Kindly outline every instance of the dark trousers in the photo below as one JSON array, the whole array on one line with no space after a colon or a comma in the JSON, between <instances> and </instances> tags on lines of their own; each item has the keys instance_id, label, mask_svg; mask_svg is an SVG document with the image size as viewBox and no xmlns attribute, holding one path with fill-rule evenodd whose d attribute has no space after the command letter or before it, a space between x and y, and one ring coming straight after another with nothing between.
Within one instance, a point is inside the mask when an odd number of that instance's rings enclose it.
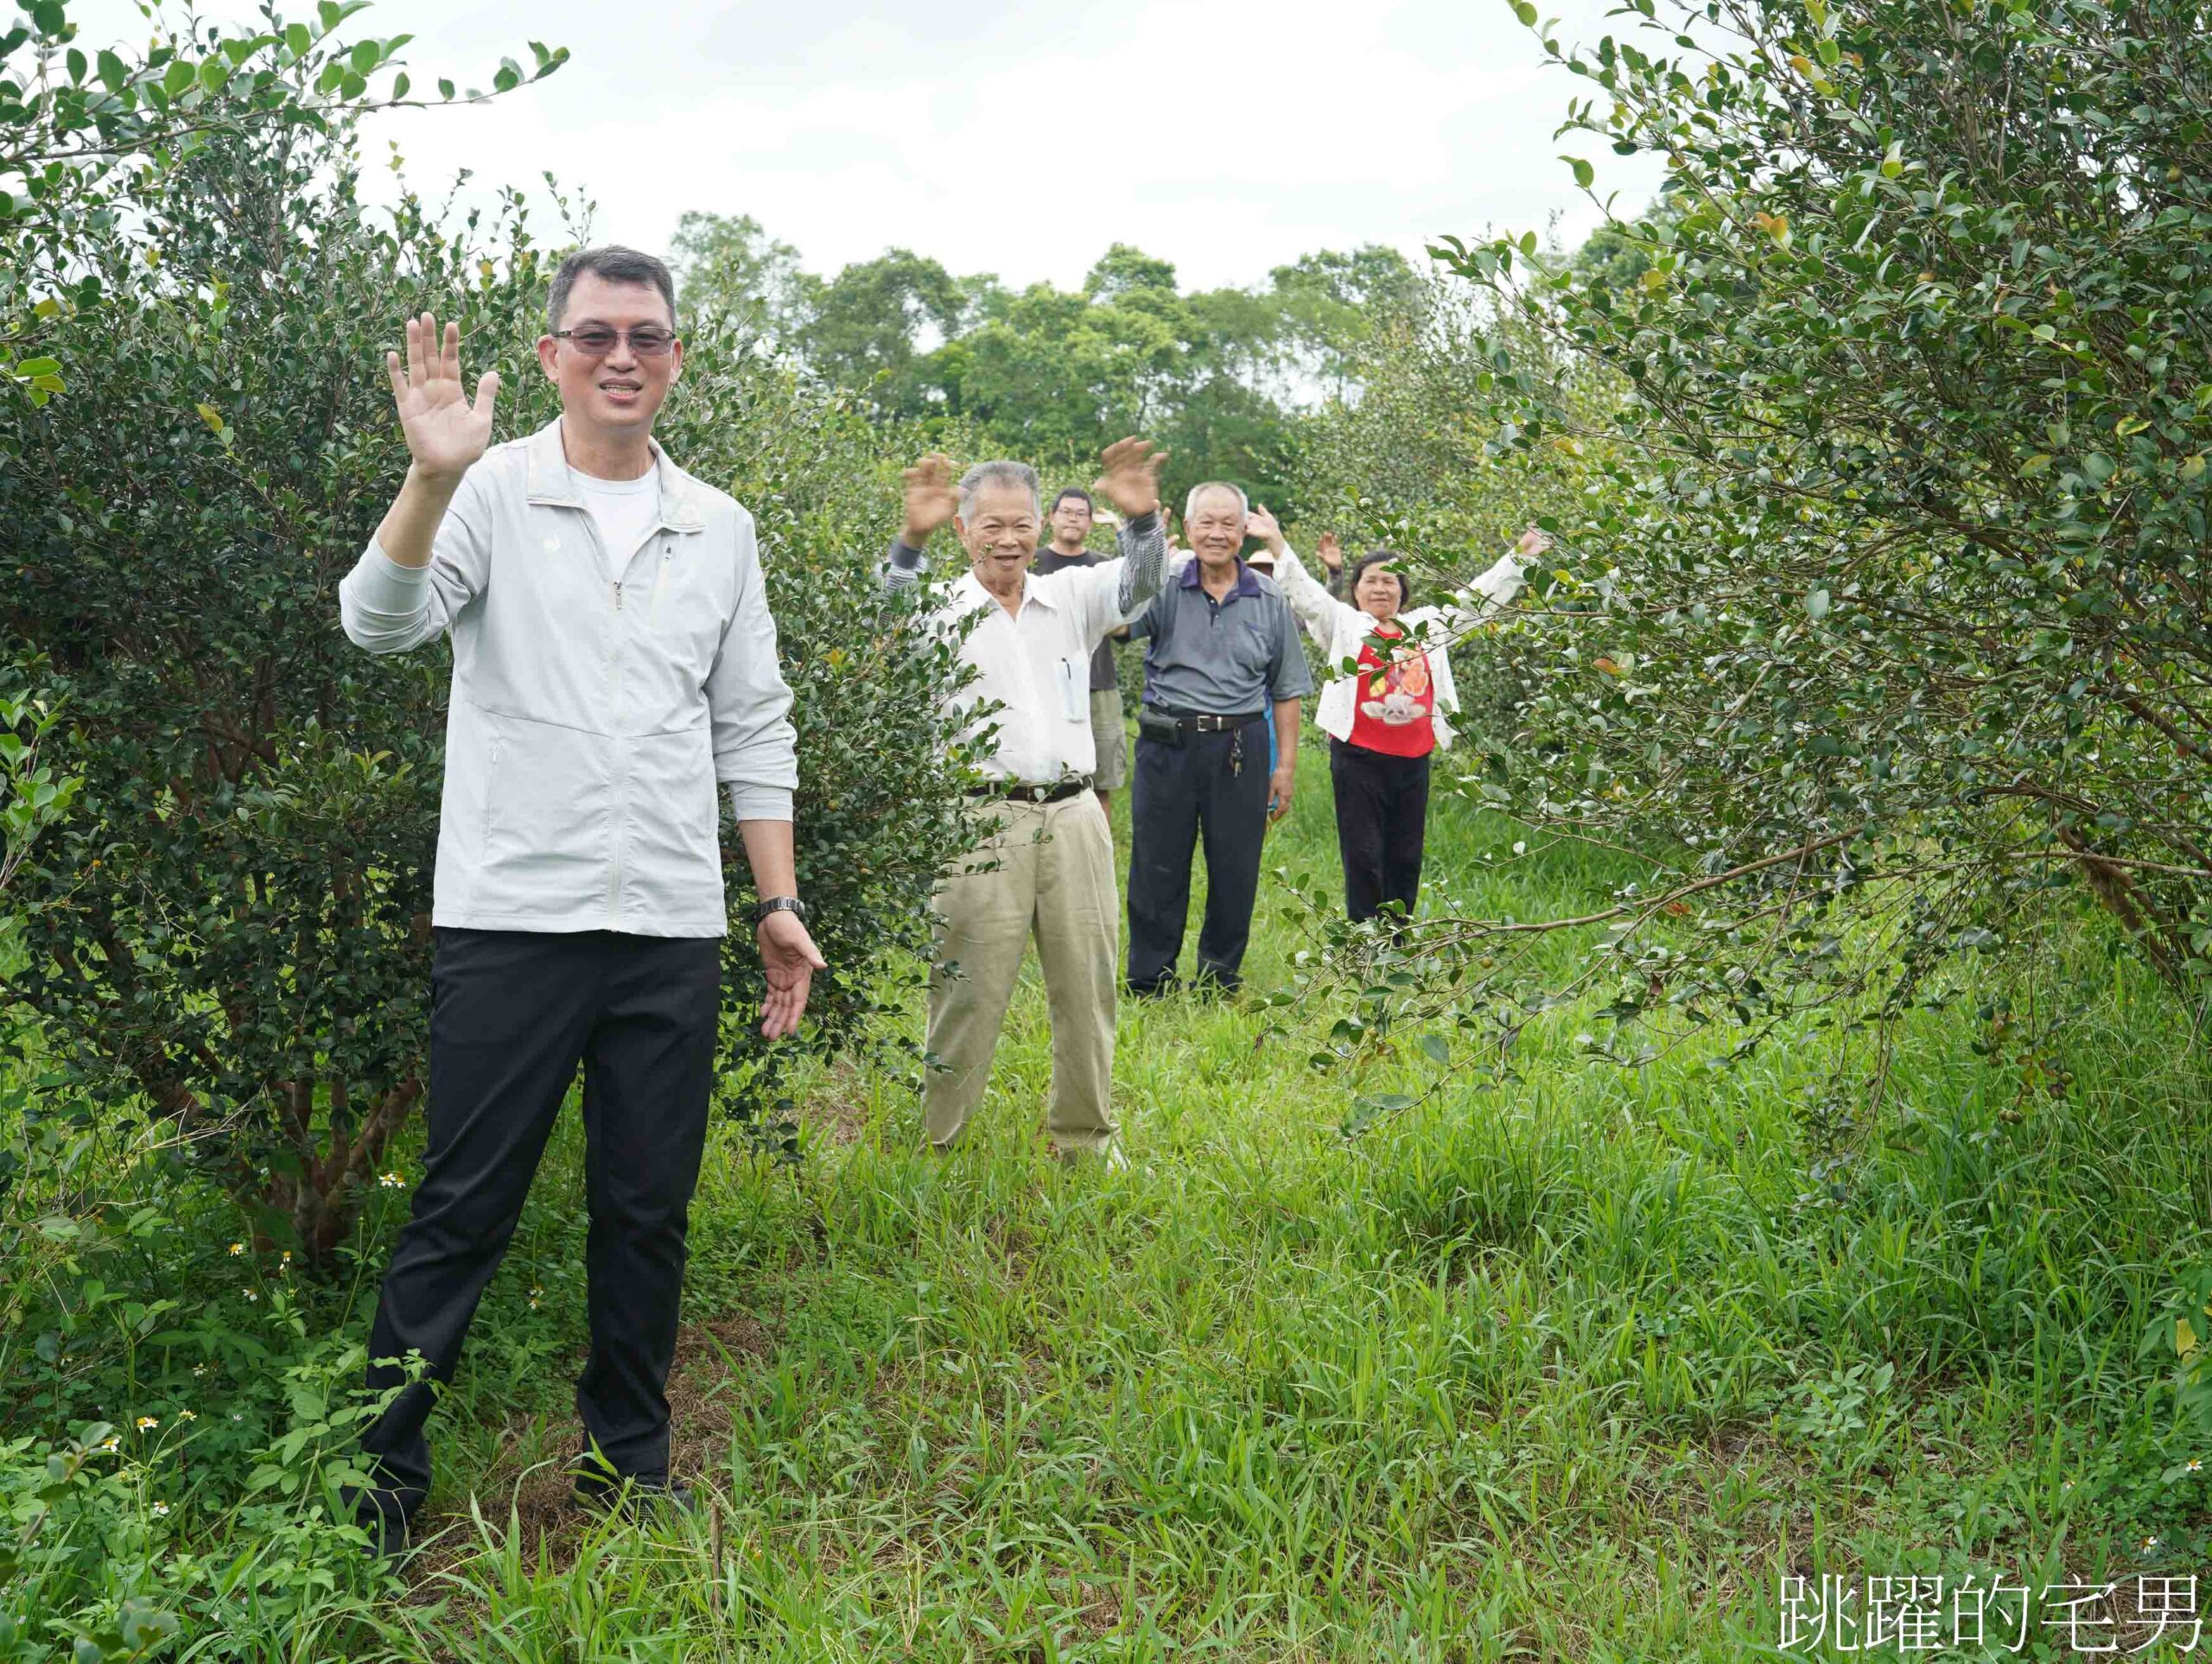
<instances>
[{"instance_id":1,"label":"dark trousers","mask_svg":"<svg viewBox=\"0 0 2212 1664\"><path fill-rule=\"evenodd\" d=\"M1197 949L1197 975L1234 989L1249 941L1264 837L1268 784L1268 718L1262 715L1235 732L1184 731L1180 747L1140 737L1132 801L1132 842L1128 896L1129 926L1127 983L1135 994L1151 994L1175 974L1186 927L1194 843L1202 836L1209 888ZM1232 749L1241 737L1242 765L1232 772Z\"/></svg>"},{"instance_id":2,"label":"dark trousers","mask_svg":"<svg viewBox=\"0 0 2212 1664\"><path fill-rule=\"evenodd\" d=\"M671 1419L664 1391L676 1343L689 1208L702 1161L716 1043L721 944L716 939L440 930L434 958L426 1172L386 1272L372 1335L368 1386L382 1391L406 1378L385 1361L420 1351L438 1382L450 1380L479 1300L509 1243L551 1128L581 1061L587 1146L588 1360L576 1389L576 1406L590 1442L621 1475L665 1473ZM431 1468L424 1427L434 1398L425 1381L407 1388L362 1438L380 1486L365 1505L412 1515L428 1494Z\"/></svg>"},{"instance_id":3,"label":"dark trousers","mask_svg":"<svg viewBox=\"0 0 2212 1664\"><path fill-rule=\"evenodd\" d=\"M1398 758L1332 739L1330 760L1348 917L1355 923L1375 917L1385 903L1396 903L1410 918L1417 899L1422 863L1432 757Z\"/></svg>"}]
</instances>

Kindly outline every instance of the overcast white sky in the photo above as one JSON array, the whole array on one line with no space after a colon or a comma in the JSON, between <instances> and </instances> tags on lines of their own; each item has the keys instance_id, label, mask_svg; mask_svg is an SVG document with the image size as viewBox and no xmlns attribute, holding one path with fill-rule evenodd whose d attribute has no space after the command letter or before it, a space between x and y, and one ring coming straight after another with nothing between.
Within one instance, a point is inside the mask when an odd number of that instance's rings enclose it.
<instances>
[{"instance_id":1,"label":"overcast white sky","mask_svg":"<svg viewBox=\"0 0 2212 1664\"><path fill-rule=\"evenodd\" d=\"M597 202L596 236L661 251L683 210L750 213L823 273L899 245L937 257L957 273L990 271L1015 286L1044 277L1071 287L1109 243L1124 240L1175 262L1185 287L1262 283L1271 266L1316 248L1391 243L1414 257L1434 234L1544 229L1554 213L1571 243L1598 220L1558 154L1586 155L1628 208L1646 200L1657 175L1590 144L1552 138L1567 103L1588 84L1548 68L1503 0L1183 0L1183 3L932 0L926 6L851 0L742 0L711 7L648 0L613 6L575 0L381 0L348 25L350 34L416 35L405 55L419 88L441 75L486 86L503 53L527 62L526 38L570 48L573 60L545 82L477 108L387 115L372 125L372 145L396 140L426 194L467 166L480 186L537 185L545 169ZM130 0L80 0L71 10L94 44L145 33ZM1565 41L1592 40L1607 29L1603 0L1554 1ZM207 17L244 22L253 14L240 0L203 0Z\"/></svg>"}]
</instances>

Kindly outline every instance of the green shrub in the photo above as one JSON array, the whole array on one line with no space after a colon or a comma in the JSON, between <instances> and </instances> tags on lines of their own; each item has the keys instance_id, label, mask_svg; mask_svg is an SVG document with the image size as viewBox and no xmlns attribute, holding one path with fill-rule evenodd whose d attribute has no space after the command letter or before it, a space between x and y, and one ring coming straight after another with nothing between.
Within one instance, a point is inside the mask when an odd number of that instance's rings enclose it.
<instances>
[{"instance_id":1,"label":"green shrub","mask_svg":"<svg viewBox=\"0 0 2212 1664\"><path fill-rule=\"evenodd\" d=\"M2212 967L2212 724L2203 704L2212 477L2212 136L2203 115L2212 42L2191 0L2010 0L1947 5L1648 3L1591 50L1543 49L1593 90L1561 130L1668 165L1662 204L1572 264L1542 257L1533 236L1448 248L1449 264L1488 287L1498 313L1472 393L1498 454L1590 453L1586 492L1557 511L1559 580L1517 644L1538 674L1516 743L1496 756L1501 797L1562 834L1628 843L1652 858L1637 895L1612 914L1624 1013L1763 1023L1803 1003L1871 995L1893 1013L1949 956L2046 936L2053 897L2094 899L2171 988L2196 1000ZM1701 928L1670 957L1665 919L1694 913Z\"/></svg>"},{"instance_id":2,"label":"green shrub","mask_svg":"<svg viewBox=\"0 0 2212 1664\"><path fill-rule=\"evenodd\" d=\"M82 782L55 765L46 745L60 721L60 715L40 686L45 668L37 662L0 667L0 892L3 892L38 837L67 813ZM0 956L8 953L12 929L0 914Z\"/></svg>"},{"instance_id":3,"label":"green shrub","mask_svg":"<svg viewBox=\"0 0 2212 1664\"><path fill-rule=\"evenodd\" d=\"M1894 1090L1886 1059L1904 1013L1959 1000L1984 955L2055 964L2050 949L2086 901L2107 911L2113 951L2136 953L2180 999L2200 1005L2212 966L2212 722L2204 706L2212 494L2212 156L2202 98L2212 49L2196 5L2016 0L1962 5L1642 3L1589 49L1562 48L1532 4L1513 3L1548 55L1593 90L1561 130L1668 168L1661 200L1562 259L1529 233L1438 249L1478 299L1376 338L1373 380L1356 407L1326 411L1309 435L1316 476L1336 482L1351 522L1452 568L1469 533L1495 541L1529 507L1557 540L1504 626L1454 662L1471 720L1459 785L1529 826L1514 856L1581 842L1619 853L1611 892L1543 918L1484 917L1441 898L1389 969L1426 990L1419 1008L1502 1059L1527 1019L1585 990L1603 990L1588 1049L1635 1064L1708 1026L1729 1030L1736 1061L1814 1011L1868 1040L1809 1121ZM2071 1002L1991 998L1961 1012L2036 1094L2068 1090L2048 1051ZM1564 968L1533 948L1548 931L1586 951Z\"/></svg>"},{"instance_id":4,"label":"green shrub","mask_svg":"<svg viewBox=\"0 0 2212 1664\"><path fill-rule=\"evenodd\" d=\"M353 1520L346 1489L362 1480L354 1440L381 1406L358 1390L364 1356L359 1343L307 1340L297 1316L281 1295L270 1319L286 1350L239 1396L203 1400L209 1407L132 1413L124 1423L84 1422L60 1440L18 1436L0 1447L0 1661L99 1661L147 1658L181 1635L201 1642L221 1636L220 1656L247 1656L367 1612L390 1572L366 1553L367 1536Z\"/></svg>"},{"instance_id":5,"label":"green shrub","mask_svg":"<svg viewBox=\"0 0 2212 1664\"><path fill-rule=\"evenodd\" d=\"M48 333L54 320L102 305L104 273L85 262L85 251L158 200L174 169L219 135L279 135L295 127L317 132L351 110L409 102L410 76L397 67L410 35L383 39L355 34L348 25L369 0L319 5L310 18L286 21L267 10L262 28L232 29L149 10L146 35L95 49L68 16L67 0L40 0L16 10L0 39L0 392L40 404L66 390L76 372L63 342ZM493 98L558 70L569 53L531 42L532 69L503 60L488 94L440 81L442 101Z\"/></svg>"}]
</instances>

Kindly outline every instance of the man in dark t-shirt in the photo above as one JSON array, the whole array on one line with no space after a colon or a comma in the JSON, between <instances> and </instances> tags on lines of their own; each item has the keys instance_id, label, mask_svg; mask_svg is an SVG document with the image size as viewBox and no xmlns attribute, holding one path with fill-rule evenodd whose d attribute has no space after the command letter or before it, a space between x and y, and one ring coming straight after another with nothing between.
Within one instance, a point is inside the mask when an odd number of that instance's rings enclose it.
<instances>
[{"instance_id":1,"label":"man in dark t-shirt","mask_svg":"<svg viewBox=\"0 0 2212 1664\"><path fill-rule=\"evenodd\" d=\"M1127 783L1128 738L1111 638L1100 643L1092 657L1089 681L1090 716L1096 759L1093 784L1102 807L1110 812L1110 793ZM1105 557L1084 547L1095 518L1092 499L1084 491L1071 486L1059 492L1049 513L1050 543L1037 549L1032 569L1048 575L1067 567L1093 565Z\"/></svg>"}]
</instances>

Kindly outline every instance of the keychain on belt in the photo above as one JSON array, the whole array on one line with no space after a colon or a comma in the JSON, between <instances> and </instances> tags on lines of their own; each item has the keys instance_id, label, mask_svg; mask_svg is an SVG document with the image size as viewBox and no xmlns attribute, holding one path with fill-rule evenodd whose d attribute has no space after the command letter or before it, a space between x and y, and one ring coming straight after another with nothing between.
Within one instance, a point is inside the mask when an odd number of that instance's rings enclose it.
<instances>
[{"instance_id":1,"label":"keychain on belt","mask_svg":"<svg viewBox=\"0 0 2212 1664\"><path fill-rule=\"evenodd\" d=\"M1243 756L1241 727L1233 730L1230 752L1230 771L1233 778L1240 776Z\"/></svg>"}]
</instances>

